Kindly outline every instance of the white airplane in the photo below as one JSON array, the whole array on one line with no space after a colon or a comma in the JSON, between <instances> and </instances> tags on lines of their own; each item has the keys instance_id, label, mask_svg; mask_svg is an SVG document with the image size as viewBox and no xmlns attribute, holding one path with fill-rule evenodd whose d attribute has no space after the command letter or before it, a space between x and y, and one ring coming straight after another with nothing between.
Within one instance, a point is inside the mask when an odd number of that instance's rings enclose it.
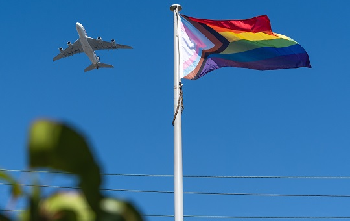
<instances>
[{"instance_id":1,"label":"white airplane","mask_svg":"<svg viewBox=\"0 0 350 221\"><path fill-rule=\"evenodd\" d=\"M101 63L99 57L95 54L94 50L125 49L132 49L132 47L125 45L116 44L114 39L111 40L111 42L103 41L101 37L97 37L97 39L95 39L88 37L86 32L83 26L78 22L76 22L76 28L79 35L79 39L78 39L72 44L68 40L67 45L69 46L65 49L59 48L60 53L52 59L54 61L83 52L85 52L88 57L92 63L91 65L87 67L84 71L85 72L95 69L102 68L113 68L113 66L105 63Z\"/></svg>"}]
</instances>

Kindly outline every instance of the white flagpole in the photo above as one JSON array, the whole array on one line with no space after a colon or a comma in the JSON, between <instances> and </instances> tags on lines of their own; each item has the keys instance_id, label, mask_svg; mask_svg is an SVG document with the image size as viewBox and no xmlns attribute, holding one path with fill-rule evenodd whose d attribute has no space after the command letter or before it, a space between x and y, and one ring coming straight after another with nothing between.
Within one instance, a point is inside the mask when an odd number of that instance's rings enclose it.
<instances>
[{"instance_id":1,"label":"white flagpole","mask_svg":"<svg viewBox=\"0 0 350 221\"><path fill-rule=\"evenodd\" d=\"M183 221L183 180L182 157L182 148L181 125L181 109L175 117L174 126L174 211L175 221ZM175 115L178 104L178 100L180 95L180 87L181 81L180 74L180 63L179 40L178 26L179 16L179 12L181 9L181 5L177 4L173 4L169 9L174 12L174 113Z\"/></svg>"}]
</instances>

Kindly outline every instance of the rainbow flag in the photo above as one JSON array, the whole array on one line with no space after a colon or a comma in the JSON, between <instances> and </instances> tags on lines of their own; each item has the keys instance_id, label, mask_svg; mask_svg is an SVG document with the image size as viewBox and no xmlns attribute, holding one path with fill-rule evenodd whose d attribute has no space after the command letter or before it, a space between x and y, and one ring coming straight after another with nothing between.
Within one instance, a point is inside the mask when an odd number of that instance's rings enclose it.
<instances>
[{"instance_id":1,"label":"rainbow flag","mask_svg":"<svg viewBox=\"0 0 350 221\"><path fill-rule=\"evenodd\" d=\"M182 70L182 78L195 80L203 76L209 72L222 67L237 67L261 70L267 70L286 69L304 67L311 67L308 54L296 41L286 36L272 32L269 18L265 15L243 20L217 20L199 19L183 15L180 15L180 55Z\"/></svg>"}]
</instances>

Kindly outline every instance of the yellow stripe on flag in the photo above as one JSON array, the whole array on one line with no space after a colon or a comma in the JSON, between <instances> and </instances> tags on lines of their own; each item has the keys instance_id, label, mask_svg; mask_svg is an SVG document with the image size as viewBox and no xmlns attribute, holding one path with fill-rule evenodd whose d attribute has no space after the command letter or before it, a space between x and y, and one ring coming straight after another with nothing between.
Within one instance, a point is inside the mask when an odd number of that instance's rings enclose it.
<instances>
[{"instance_id":1,"label":"yellow stripe on flag","mask_svg":"<svg viewBox=\"0 0 350 221\"><path fill-rule=\"evenodd\" d=\"M274 35L268 34L261 32L255 32L257 33L249 32L243 32L239 33L227 32L218 32L222 35L230 42L231 42L244 39L244 40L255 41L266 40L283 38L281 35L281 37ZM286 37L285 35L284 37Z\"/></svg>"}]
</instances>

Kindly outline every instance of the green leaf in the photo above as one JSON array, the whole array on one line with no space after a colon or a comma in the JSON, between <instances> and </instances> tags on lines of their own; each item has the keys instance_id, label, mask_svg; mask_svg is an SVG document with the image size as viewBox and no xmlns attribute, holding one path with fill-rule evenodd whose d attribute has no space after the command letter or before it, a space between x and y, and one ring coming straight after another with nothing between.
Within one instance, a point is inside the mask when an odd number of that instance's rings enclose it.
<instances>
[{"instance_id":1,"label":"green leaf","mask_svg":"<svg viewBox=\"0 0 350 221\"><path fill-rule=\"evenodd\" d=\"M84 221L93 220L95 216L93 211L89 207L84 196L77 192L61 192L53 195L42 201L41 206L41 210L42 210L51 217L55 217L55 220L76 221Z\"/></svg>"},{"instance_id":2,"label":"green leaf","mask_svg":"<svg viewBox=\"0 0 350 221\"><path fill-rule=\"evenodd\" d=\"M80 186L85 196L88 203L93 210L98 213L99 209L99 203L102 197L99 190L101 183L100 169L92 154L84 136L79 133L66 124L47 120L38 120L32 124L30 129L28 146L29 152L29 164L31 168L38 168L45 167L75 174L79 176L80 180Z\"/></svg>"},{"instance_id":3,"label":"green leaf","mask_svg":"<svg viewBox=\"0 0 350 221\"><path fill-rule=\"evenodd\" d=\"M102 218L99 220L102 221L141 221L143 220L141 215L135 207L135 206L128 202L119 200L114 198L104 198L101 202L101 207L103 214Z\"/></svg>"},{"instance_id":4,"label":"green leaf","mask_svg":"<svg viewBox=\"0 0 350 221\"><path fill-rule=\"evenodd\" d=\"M40 199L41 193L40 188L37 181L35 181L35 183L32 188L32 192L28 199L29 201L29 220L32 221L36 221L45 220L41 218L40 209L39 210Z\"/></svg>"},{"instance_id":5,"label":"green leaf","mask_svg":"<svg viewBox=\"0 0 350 221\"><path fill-rule=\"evenodd\" d=\"M0 179L7 181L10 185L11 183L11 189L12 187L11 192L13 197L18 197L22 195L23 193L22 189L19 183L13 178L9 175L5 173L6 172L0 170Z\"/></svg>"},{"instance_id":6,"label":"green leaf","mask_svg":"<svg viewBox=\"0 0 350 221\"><path fill-rule=\"evenodd\" d=\"M45 199L39 199L41 200L33 205L31 203L29 210L30 211L26 210L19 215L20 219L18 220L25 221L33 220L38 221L47 221L51 220L60 221L90 221L94 220L95 215L88 205L86 201L85 197L78 192L59 192L61 193L56 193ZM34 218L31 211L33 206L37 206L36 212L37 211L35 219Z\"/></svg>"},{"instance_id":7,"label":"green leaf","mask_svg":"<svg viewBox=\"0 0 350 221\"><path fill-rule=\"evenodd\" d=\"M87 204L85 196L79 192L58 192L47 198L42 200L39 205L40 215L39 220L43 220L86 221L94 221L92 220L101 221L142 221L142 217L135 207L131 203L123 201L113 198L103 198L101 201L101 207L102 211L99 217L97 215ZM22 215L22 221L26 221L29 220Z\"/></svg>"},{"instance_id":8,"label":"green leaf","mask_svg":"<svg viewBox=\"0 0 350 221\"><path fill-rule=\"evenodd\" d=\"M53 217L55 221L78 221L76 212L72 210L67 209L63 209L59 211L55 214L54 213L54 217Z\"/></svg>"}]
</instances>

